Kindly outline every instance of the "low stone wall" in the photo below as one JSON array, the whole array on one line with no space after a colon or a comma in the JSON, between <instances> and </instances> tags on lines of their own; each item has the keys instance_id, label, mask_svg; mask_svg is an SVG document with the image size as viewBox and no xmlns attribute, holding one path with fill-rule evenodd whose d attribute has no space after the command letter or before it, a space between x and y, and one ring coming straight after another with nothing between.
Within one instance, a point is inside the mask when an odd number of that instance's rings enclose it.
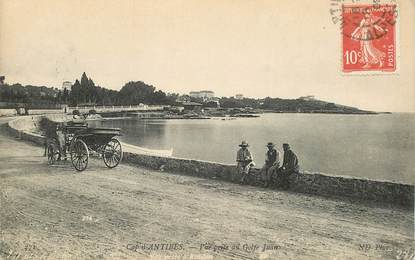
<instances>
[{"instance_id":1,"label":"low stone wall","mask_svg":"<svg viewBox=\"0 0 415 260\"><path fill-rule=\"evenodd\" d=\"M8 130L12 135L17 137L23 140L25 140L33 142L39 145L44 145L45 139L46 138L38 134L34 133L38 129L39 123L41 116L23 116L16 119L12 120L8 122Z\"/></svg>"},{"instance_id":2,"label":"low stone wall","mask_svg":"<svg viewBox=\"0 0 415 260\"><path fill-rule=\"evenodd\" d=\"M63 110L61 109L28 109L28 115L37 115L52 114L63 113ZM18 114L16 109L0 109L0 116L15 116Z\"/></svg>"},{"instance_id":3,"label":"low stone wall","mask_svg":"<svg viewBox=\"0 0 415 260\"><path fill-rule=\"evenodd\" d=\"M13 116L17 115L17 110L15 109L0 109L0 116Z\"/></svg>"},{"instance_id":4,"label":"low stone wall","mask_svg":"<svg viewBox=\"0 0 415 260\"><path fill-rule=\"evenodd\" d=\"M404 206L413 207L414 199L414 185L398 183L340 176L333 176L316 173L310 173L304 172L291 176L290 183L290 190L296 192L326 196L330 196L347 197L360 200L378 201L384 203L388 203L399 204ZM238 183L241 177L237 175L236 166L188 159L170 158L124 153L124 157L123 161L150 168L173 172L184 173L190 175L223 180ZM249 185L258 186L262 184L260 176L260 169L255 168L251 170L250 175L247 181Z\"/></svg>"},{"instance_id":5,"label":"low stone wall","mask_svg":"<svg viewBox=\"0 0 415 260\"><path fill-rule=\"evenodd\" d=\"M38 130L38 124L40 120L41 117L39 116L21 116L16 119L9 121L8 126L9 124L9 127L17 130L20 131L34 132L34 131Z\"/></svg>"},{"instance_id":6,"label":"low stone wall","mask_svg":"<svg viewBox=\"0 0 415 260\"><path fill-rule=\"evenodd\" d=\"M290 177L290 191L296 192L330 197L334 196L352 198L357 200L370 201L376 201L384 203L398 204L409 208L413 208L414 202L414 185L384 181L370 180L369 179L327 175L319 173L313 173L303 172ZM162 171L179 173L206 178L215 179L237 183L241 177L237 173L235 165L229 165L197 160L175 158L171 157L161 157L125 152L123 161L128 163ZM9 122L8 126L11 133L18 136L24 140L28 140L41 145L44 143L44 137L29 131L22 129L34 129L41 118L28 116L19 118ZM247 181L249 185L256 186L262 185L259 176L259 169L253 168ZM51 118L56 120L60 118L59 115Z\"/></svg>"},{"instance_id":7,"label":"low stone wall","mask_svg":"<svg viewBox=\"0 0 415 260\"><path fill-rule=\"evenodd\" d=\"M63 109L29 109L28 112L29 115L37 115L52 114L63 113Z\"/></svg>"},{"instance_id":8,"label":"low stone wall","mask_svg":"<svg viewBox=\"0 0 415 260\"><path fill-rule=\"evenodd\" d=\"M343 176L334 176L317 173L310 173L304 172L291 177L291 190L296 192L326 196L332 196L347 197L366 200L383 202L402 205L413 208L414 204L414 186L408 184L374 180Z\"/></svg>"}]
</instances>

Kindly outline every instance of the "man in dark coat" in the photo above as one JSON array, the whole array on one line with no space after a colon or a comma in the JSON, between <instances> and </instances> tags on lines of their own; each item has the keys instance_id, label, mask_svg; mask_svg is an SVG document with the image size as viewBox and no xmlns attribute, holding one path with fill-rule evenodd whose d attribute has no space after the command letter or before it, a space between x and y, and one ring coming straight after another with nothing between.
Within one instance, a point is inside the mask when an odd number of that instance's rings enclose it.
<instances>
[{"instance_id":1,"label":"man in dark coat","mask_svg":"<svg viewBox=\"0 0 415 260\"><path fill-rule=\"evenodd\" d=\"M283 164L279 171L278 178L279 176L280 186L284 189L288 189L289 187L289 177L293 174L298 174L299 172L299 168L298 159L296 155L291 149L289 144L285 143L283 146L284 153Z\"/></svg>"},{"instance_id":2,"label":"man in dark coat","mask_svg":"<svg viewBox=\"0 0 415 260\"><path fill-rule=\"evenodd\" d=\"M264 182L264 187L268 187L271 181L273 173L274 174L279 167L280 161L280 155L279 151L275 148L273 143L269 142L267 145L268 151L267 149L265 163L261 171Z\"/></svg>"}]
</instances>

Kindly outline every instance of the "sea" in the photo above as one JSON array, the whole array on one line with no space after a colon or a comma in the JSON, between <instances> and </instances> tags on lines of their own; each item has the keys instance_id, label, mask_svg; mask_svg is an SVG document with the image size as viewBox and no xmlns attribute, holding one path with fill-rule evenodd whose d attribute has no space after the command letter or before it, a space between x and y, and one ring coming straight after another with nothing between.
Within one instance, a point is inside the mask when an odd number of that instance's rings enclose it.
<instances>
[{"instance_id":1,"label":"sea","mask_svg":"<svg viewBox=\"0 0 415 260\"><path fill-rule=\"evenodd\" d=\"M294 113L266 113L257 118L222 118L200 119L139 119L123 118L89 122L89 125L99 127L116 127L122 129L121 140L131 144L151 149L173 149L173 157L195 159L230 164L235 164L236 153L242 140L247 141L257 167L261 167L264 163L267 143L272 141L283 156L282 143L289 143L292 149L298 156L301 170L336 175L362 177L372 179L394 181L415 184L415 113L401 113L370 115L310 114Z\"/></svg>"}]
</instances>

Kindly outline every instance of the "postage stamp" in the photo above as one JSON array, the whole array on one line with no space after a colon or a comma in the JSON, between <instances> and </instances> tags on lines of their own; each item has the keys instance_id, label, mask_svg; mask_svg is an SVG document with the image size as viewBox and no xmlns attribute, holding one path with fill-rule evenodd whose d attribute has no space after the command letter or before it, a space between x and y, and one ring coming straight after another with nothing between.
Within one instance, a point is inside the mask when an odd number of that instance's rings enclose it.
<instances>
[{"instance_id":1,"label":"postage stamp","mask_svg":"<svg viewBox=\"0 0 415 260\"><path fill-rule=\"evenodd\" d=\"M397 47L396 43L397 27L397 4L349 4L347 5L342 5L342 68L344 73L361 72L395 72L397 67Z\"/></svg>"}]
</instances>

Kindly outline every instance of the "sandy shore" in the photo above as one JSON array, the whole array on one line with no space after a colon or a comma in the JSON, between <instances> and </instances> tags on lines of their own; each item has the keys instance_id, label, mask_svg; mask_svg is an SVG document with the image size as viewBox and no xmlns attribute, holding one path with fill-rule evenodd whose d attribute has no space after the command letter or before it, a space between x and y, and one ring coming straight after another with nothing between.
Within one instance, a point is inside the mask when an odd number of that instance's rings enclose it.
<instances>
[{"instance_id":1,"label":"sandy shore","mask_svg":"<svg viewBox=\"0 0 415 260\"><path fill-rule=\"evenodd\" d=\"M345 200L330 200L319 197L257 188L150 170L123 164L112 170L107 169L101 161L92 160L86 172L76 173L68 162L48 167L41 148L8 136L2 124L0 135L0 222L0 258L21 259L139 259L147 258L162 259L365 259L397 259L401 256L408 260L414 249L413 236L413 211L388 205L364 205ZM10 120L3 118L0 123Z\"/></svg>"}]
</instances>

